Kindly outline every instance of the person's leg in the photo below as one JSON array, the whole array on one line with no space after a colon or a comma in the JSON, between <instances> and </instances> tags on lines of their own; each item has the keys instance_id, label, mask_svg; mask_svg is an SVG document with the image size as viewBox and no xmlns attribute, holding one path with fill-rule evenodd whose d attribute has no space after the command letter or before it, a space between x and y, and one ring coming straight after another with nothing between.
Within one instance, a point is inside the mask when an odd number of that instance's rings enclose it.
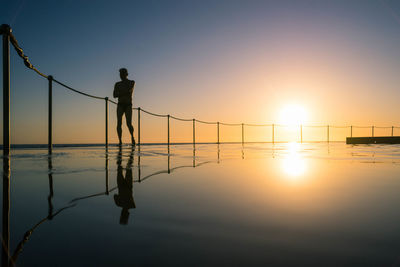
<instances>
[{"instance_id":1,"label":"person's leg","mask_svg":"<svg viewBox=\"0 0 400 267\"><path fill-rule=\"evenodd\" d=\"M117 105L117 132L119 140L119 143L121 146L122 142L122 117L124 112L123 107L122 105Z\"/></svg>"},{"instance_id":2,"label":"person's leg","mask_svg":"<svg viewBox=\"0 0 400 267\"><path fill-rule=\"evenodd\" d=\"M134 131L132 124L132 106L130 105L126 108L125 113L126 119L126 123L131 135L131 141L133 145L135 144L135 140L133 135Z\"/></svg>"}]
</instances>

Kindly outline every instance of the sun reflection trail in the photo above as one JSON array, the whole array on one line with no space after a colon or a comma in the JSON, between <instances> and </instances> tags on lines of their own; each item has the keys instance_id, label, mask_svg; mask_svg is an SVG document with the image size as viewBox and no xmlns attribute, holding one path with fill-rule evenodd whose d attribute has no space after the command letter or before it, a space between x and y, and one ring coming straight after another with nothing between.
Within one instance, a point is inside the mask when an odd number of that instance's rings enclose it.
<instances>
[{"instance_id":1,"label":"sun reflection trail","mask_svg":"<svg viewBox=\"0 0 400 267\"><path fill-rule=\"evenodd\" d=\"M286 176L292 180L296 180L306 172L307 166L305 159L301 156L300 152L301 148L301 144L293 142L294 143L288 143L287 146L287 153L284 157L282 163L282 167L283 171L288 175Z\"/></svg>"}]
</instances>

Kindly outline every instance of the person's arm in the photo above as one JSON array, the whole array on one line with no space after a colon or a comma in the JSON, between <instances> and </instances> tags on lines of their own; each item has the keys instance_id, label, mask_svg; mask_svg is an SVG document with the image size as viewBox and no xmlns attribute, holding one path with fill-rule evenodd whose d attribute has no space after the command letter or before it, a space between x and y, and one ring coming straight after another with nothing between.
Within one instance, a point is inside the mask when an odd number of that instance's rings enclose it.
<instances>
[{"instance_id":1,"label":"person's arm","mask_svg":"<svg viewBox=\"0 0 400 267\"><path fill-rule=\"evenodd\" d=\"M119 95L119 91L117 87L117 82L114 87L113 96L115 98L117 98Z\"/></svg>"},{"instance_id":2,"label":"person's arm","mask_svg":"<svg viewBox=\"0 0 400 267\"><path fill-rule=\"evenodd\" d=\"M135 86L135 81L132 80L132 86L129 91L130 94L132 94Z\"/></svg>"}]
</instances>

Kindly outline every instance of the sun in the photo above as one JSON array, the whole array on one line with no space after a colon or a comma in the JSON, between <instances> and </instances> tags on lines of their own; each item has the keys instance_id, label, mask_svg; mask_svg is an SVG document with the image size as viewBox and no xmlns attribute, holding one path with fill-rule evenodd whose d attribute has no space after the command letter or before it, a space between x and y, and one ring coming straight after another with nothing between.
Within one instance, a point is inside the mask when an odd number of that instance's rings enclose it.
<instances>
[{"instance_id":1,"label":"sun","mask_svg":"<svg viewBox=\"0 0 400 267\"><path fill-rule=\"evenodd\" d=\"M279 122L282 124L289 126L297 126L303 124L307 121L307 112L305 108L303 106L294 104L290 104L283 107L280 113L280 118Z\"/></svg>"}]
</instances>

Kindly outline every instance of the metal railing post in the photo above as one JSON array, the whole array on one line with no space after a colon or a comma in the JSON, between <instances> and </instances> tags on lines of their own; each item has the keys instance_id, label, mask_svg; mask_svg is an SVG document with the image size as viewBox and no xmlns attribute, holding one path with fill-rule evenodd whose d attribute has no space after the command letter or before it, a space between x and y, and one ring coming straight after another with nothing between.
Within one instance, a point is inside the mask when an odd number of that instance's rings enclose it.
<instances>
[{"instance_id":1,"label":"metal railing post","mask_svg":"<svg viewBox=\"0 0 400 267\"><path fill-rule=\"evenodd\" d=\"M1 27L0 31L3 36L2 38L3 44L3 103L3 155L8 156L10 152L10 37L11 29L9 25L3 24Z\"/></svg>"},{"instance_id":2,"label":"metal railing post","mask_svg":"<svg viewBox=\"0 0 400 267\"><path fill-rule=\"evenodd\" d=\"M141 109L142 108L138 107L138 145L142 144L141 143L141 119L140 117Z\"/></svg>"},{"instance_id":3,"label":"metal railing post","mask_svg":"<svg viewBox=\"0 0 400 267\"><path fill-rule=\"evenodd\" d=\"M394 132L394 127L392 125L391 130L391 136L393 136Z\"/></svg>"},{"instance_id":4,"label":"metal railing post","mask_svg":"<svg viewBox=\"0 0 400 267\"><path fill-rule=\"evenodd\" d=\"M302 128L303 128L301 124L300 126L300 130L301 140L301 144L303 141L303 135Z\"/></svg>"},{"instance_id":5,"label":"metal railing post","mask_svg":"<svg viewBox=\"0 0 400 267\"><path fill-rule=\"evenodd\" d=\"M274 143L274 130L275 126L276 125L272 124L272 143Z\"/></svg>"},{"instance_id":6,"label":"metal railing post","mask_svg":"<svg viewBox=\"0 0 400 267\"><path fill-rule=\"evenodd\" d=\"M244 123L242 123L242 144L244 144Z\"/></svg>"},{"instance_id":7,"label":"metal railing post","mask_svg":"<svg viewBox=\"0 0 400 267\"><path fill-rule=\"evenodd\" d=\"M371 127L372 133L372 137L374 137L374 126Z\"/></svg>"},{"instance_id":8,"label":"metal railing post","mask_svg":"<svg viewBox=\"0 0 400 267\"><path fill-rule=\"evenodd\" d=\"M105 97L105 145L107 149L108 145L108 123L109 117L108 112L109 114L108 108L109 110L109 104L108 102L109 98L107 97Z\"/></svg>"},{"instance_id":9,"label":"metal railing post","mask_svg":"<svg viewBox=\"0 0 400 267\"><path fill-rule=\"evenodd\" d=\"M217 122L217 144L220 144L220 129L219 131L220 127L220 122Z\"/></svg>"},{"instance_id":10,"label":"metal railing post","mask_svg":"<svg viewBox=\"0 0 400 267\"><path fill-rule=\"evenodd\" d=\"M327 125L327 141L329 144L329 125Z\"/></svg>"},{"instance_id":11,"label":"metal railing post","mask_svg":"<svg viewBox=\"0 0 400 267\"><path fill-rule=\"evenodd\" d=\"M351 132L351 137L353 137L353 126L351 124L350 128Z\"/></svg>"},{"instance_id":12,"label":"metal railing post","mask_svg":"<svg viewBox=\"0 0 400 267\"><path fill-rule=\"evenodd\" d=\"M193 145L195 145L195 119L191 120L193 121Z\"/></svg>"},{"instance_id":13,"label":"metal railing post","mask_svg":"<svg viewBox=\"0 0 400 267\"><path fill-rule=\"evenodd\" d=\"M170 116L168 113L167 117L168 125L167 129L168 127L168 140L167 138L168 147L170 144Z\"/></svg>"},{"instance_id":14,"label":"metal railing post","mask_svg":"<svg viewBox=\"0 0 400 267\"><path fill-rule=\"evenodd\" d=\"M48 78L48 153L51 154L52 152L52 111L52 88L53 76L49 75Z\"/></svg>"}]
</instances>

